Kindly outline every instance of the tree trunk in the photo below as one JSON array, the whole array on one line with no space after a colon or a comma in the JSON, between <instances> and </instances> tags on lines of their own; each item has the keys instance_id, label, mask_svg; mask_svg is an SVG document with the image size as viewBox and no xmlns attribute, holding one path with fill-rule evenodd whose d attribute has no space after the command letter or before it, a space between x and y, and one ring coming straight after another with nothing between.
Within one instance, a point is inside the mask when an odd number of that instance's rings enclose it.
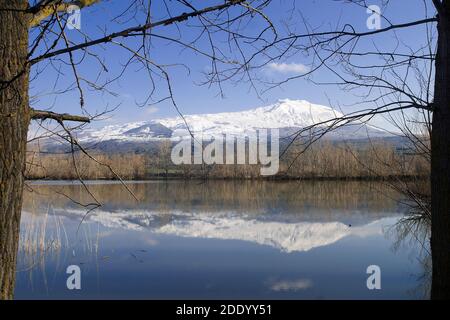
<instances>
[{"instance_id":1,"label":"tree trunk","mask_svg":"<svg viewBox=\"0 0 450 320\"><path fill-rule=\"evenodd\" d=\"M0 299L12 299L14 290L16 261L18 245L24 177L27 133L29 122L28 90L29 72L26 64L28 45L28 29L27 16L23 11L27 6L27 0L0 0Z\"/></svg>"},{"instance_id":2,"label":"tree trunk","mask_svg":"<svg viewBox=\"0 0 450 320\"><path fill-rule=\"evenodd\" d=\"M450 298L450 8L448 2L444 2L442 11L439 15L438 30L438 50L436 60L436 68L434 102L434 107L432 127L431 148L432 152L431 171L432 195L431 193L432 205L432 228L431 239L432 261L433 266L432 273L432 286L431 299L446 299Z\"/></svg>"}]
</instances>

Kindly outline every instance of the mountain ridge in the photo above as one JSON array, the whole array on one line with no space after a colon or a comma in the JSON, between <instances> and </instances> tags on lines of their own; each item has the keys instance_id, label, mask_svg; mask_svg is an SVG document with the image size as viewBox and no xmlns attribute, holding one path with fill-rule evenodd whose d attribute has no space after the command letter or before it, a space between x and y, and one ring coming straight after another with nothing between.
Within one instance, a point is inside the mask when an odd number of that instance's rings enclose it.
<instances>
[{"instance_id":1,"label":"mountain ridge","mask_svg":"<svg viewBox=\"0 0 450 320\"><path fill-rule=\"evenodd\" d=\"M81 142L104 142L108 141L123 142L134 142L157 141L163 139L171 139L190 138L190 133L199 134L212 137L225 134L240 136L248 136L249 133L259 129L278 129L286 135L303 128L308 128L318 123L325 123L337 117L343 117L342 113L329 107L311 103L305 100L281 99L270 105L242 111L201 114L196 114L165 118L107 126L100 129L91 129L79 133L78 137ZM358 121L348 128L340 128L327 136L336 139L354 139L372 137L380 137L389 136L384 131Z\"/></svg>"}]
</instances>

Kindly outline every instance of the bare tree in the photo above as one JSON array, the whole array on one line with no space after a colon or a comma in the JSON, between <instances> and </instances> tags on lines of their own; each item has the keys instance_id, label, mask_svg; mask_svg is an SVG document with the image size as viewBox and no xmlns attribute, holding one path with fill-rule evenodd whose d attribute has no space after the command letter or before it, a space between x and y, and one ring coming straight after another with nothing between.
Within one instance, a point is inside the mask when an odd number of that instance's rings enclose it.
<instances>
[{"instance_id":1,"label":"bare tree","mask_svg":"<svg viewBox=\"0 0 450 320\"><path fill-rule=\"evenodd\" d=\"M268 58L262 63L252 65L257 68L272 62L290 58L295 55L312 58L309 71L280 81L269 83L269 89L299 78L304 78L316 84L340 86L343 90L354 91L359 100L359 110L301 129L292 136L292 141L302 141L303 147L297 158L316 141L331 131L348 124L361 125L378 116L382 115L404 124L403 131L415 144L416 151L431 160L431 243L433 267L431 298L440 299L450 297L450 222L450 200L448 196L450 189L450 136L448 131L450 127L450 68L449 64L450 36L450 2L446 0L422 0L423 17L417 20L395 23L382 14L389 9L390 1L386 0L379 16L383 23L382 28L359 30L351 23L344 23L332 29L326 29L322 26L316 27L303 16L304 32L293 30L286 36L280 37L268 48L263 48ZM406 30L416 34L414 48L403 41L401 33ZM365 10L371 10L365 0L343 0L342 5L356 5ZM317 80L313 77L319 70L329 72L326 81ZM412 128L418 124L426 131L423 135ZM430 210L429 206L423 204L423 199L416 198L417 204L421 204L425 210ZM386 44L386 35L395 40L393 45ZM252 56L246 63L254 63ZM428 136L432 143L427 143Z\"/></svg>"},{"instance_id":2,"label":"bare tree","mask_svg":"<svg viewBox=\"0 0 450 320\"><path fill-rule=\"evenodd\" d=\"M170 140L166 139L167 140L162 141L159 146L158 158L158 162L159 168L163 170L165 178L168 178L169 172L170 167L172 163L171 160L171 147L172 145Z\"/></svg>"},{"instance_id":3,"label":"bare tree","mask_svg":"<svg viewBox=\"0 0 450 320\"><path fill-rule=\"evenodd\" d=\"M69 37L66 32L70 21L68 11L75 5L82 10L88 7L102 6L101 0L34 0L0 0L0 54L2 61L0 68L0 292L0 298L12 298L15 280L15 270L26 157L27 136L31 119L46 133L29 139L37 143L41 138L55 137L70 144L74 169L79 177L79 170L74 154L78 151L97 163L102 162L89 153L89 149L79 144L73 129L82 129L84 124L104 115L109 110L92 113L86 102L85 90L99 91L103 94L116 94L109 87L132 67L137 66L148 76L149 90L141 106L168 100L178 110L170 79L170 67L179 66L190 70L186 61L176 61L169 66L153 60L152 53L160 45L172 44L182 50L188 50L208 60L210 64L210 83L217 83L220 91L222 79L217 78L225 65L243 66L246 60L242 55L242 46L246 46L254 51L273 41L276 37L273 26L261 10L270 2L266 0L249 1L239 0L216 1L207 6L201 1L162 1L163 11L154 10L155 4L150 0L130 0L123 10L111 19L107 27L117 30L110 32L105 28L99 37L98 31L91 34L78 30L78 37ZM40 106L39 94L29 97L30 81L45 81L53 95L62 95L72 92L78 93L81 115L73 115L52 111L52 105ZM122 50L129 57L116 75L111 75L105 61L105 51L112 47ZM98 64L99 68L98 74L92 79L84 76L78 68L87 61ZM262 29L252 32L245 28L246 24L257 20L263 23ZM94 203L86 204L90 210L100 204L93 194L85 186ZM182 23L193 31L186 35L178 27ZM49 80L47 70L51 68L54 79ZM241 74L245 77L247 73L244 66ZM111 165L103 164L113 173ZM68 85L66 80L71 76L72 80ZM77 122L75 126L66 123ZM158 87L163 82L164 88Z\"/></svg>"}]
</instances>

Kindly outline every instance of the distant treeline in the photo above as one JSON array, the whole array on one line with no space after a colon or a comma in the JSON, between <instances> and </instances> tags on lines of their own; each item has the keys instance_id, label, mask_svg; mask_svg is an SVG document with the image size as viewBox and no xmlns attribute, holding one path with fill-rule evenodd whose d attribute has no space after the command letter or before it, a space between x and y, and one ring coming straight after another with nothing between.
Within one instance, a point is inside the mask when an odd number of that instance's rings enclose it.
<instances>
[{"instance_id":1,"label":"distant treeline","mask_svg":"<svg viewBox=\"0 0 450 320\"><path fill-rule=\"evenodd\" d=\"M305 150L304 146L291 146L285 153L280 147L281 156L278 175L269 177L260 176L260 165L217 165L194 165L188 164L174 165L171 160L171 146L169 142L161 143L159 149L153 152L143 153L109 153L90 151L94 160L80 152L73 154L52 154L35 152L31 147L28 153L28 163L26 174L27 179L51 179L72 180L80 178L88 180L107 179L117 179L117 175L126 180L142 180L160 178L203 179L258 179L263 178L296 179L388 179L396 177L427 177L429 173L429 162L423 157L405 148L400 148L387 142L367 143L363 144L335 143L328 141L324 141L315 144Z\"/></svg>"}]
</instances>

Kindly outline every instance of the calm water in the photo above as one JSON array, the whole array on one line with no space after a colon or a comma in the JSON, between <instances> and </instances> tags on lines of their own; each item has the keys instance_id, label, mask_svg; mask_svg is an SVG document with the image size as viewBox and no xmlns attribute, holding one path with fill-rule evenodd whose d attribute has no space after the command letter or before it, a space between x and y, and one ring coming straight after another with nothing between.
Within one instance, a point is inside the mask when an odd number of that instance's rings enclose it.
<instances>
[{"instance_id":1,"label":"calm water","mask_svg":"<svg viewBox=\"0 0 450 320\"><path fill-rule=\"evenodd\" d=\"M419 299L427 296L428 274L426 250L397 223L405 211L398 201L400 197L379 183L345 182L191 182L171 181L163 182L131 183L130 187L140 201L136 202L121 185L114 183L89 183L92 194L104 204L101 208L89 212L69 199L86 204L94 201L77 183L30 183L24 202L15 299L30 298L157 298L194 299L198 298L261 299ZM81 290L68 290L66 286L66 267L77 264L81 269ZM381 290L368 290L366 268L370 265L378 265L381 269Z\"/></svg>"}]
</instances>

